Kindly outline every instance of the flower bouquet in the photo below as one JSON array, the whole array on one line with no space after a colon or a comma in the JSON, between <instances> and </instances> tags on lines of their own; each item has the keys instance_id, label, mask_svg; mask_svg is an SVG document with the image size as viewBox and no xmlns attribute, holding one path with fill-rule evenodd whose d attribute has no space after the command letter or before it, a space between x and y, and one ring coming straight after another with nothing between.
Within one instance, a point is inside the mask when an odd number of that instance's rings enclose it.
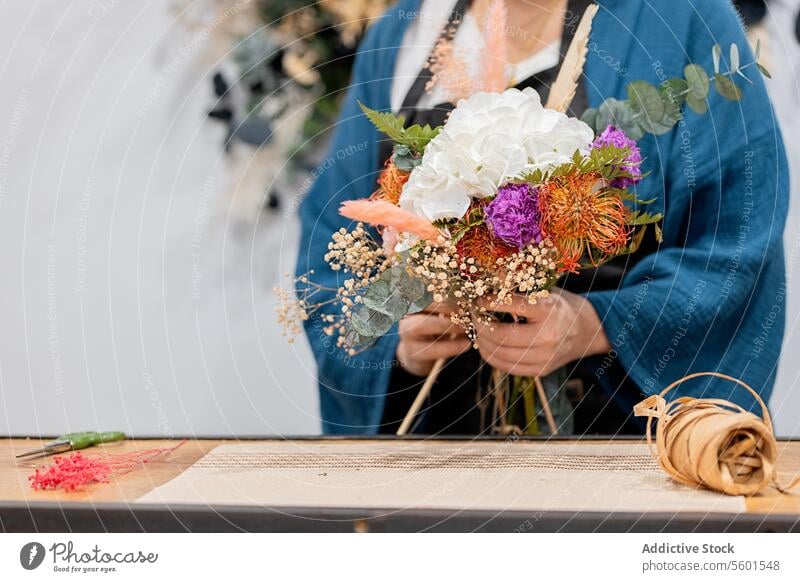
<instances>
[{"instance_id":1,"label":"flower bouquet","mask_svg":"<svg viewBox=\"0 0 800 582\"><path fill-rule=\"evenodd\" d=\"M588 36L596 5L585 13L545 106L533 89L475 93L459 101L442 127L405 126L403 117L362 107L365 114L395 144L371 199L343 202L339 213L355 222L355 227L334 232L325 259L332 269L348 274L342 286L334 290L317 287L309 276L299 277L298 300L284 306L280 318L299 332L299 321L318 315L327 334L337 336L339 347L354 353L390 331L405 315L425 310L430 304L446 302L453 307L451 318L475 342L476 323L490 324L498 318L495 309L522 295L531 304L546 296L562 275L598 265L637 249L649 224L657 228L662 214L646 209L654 200L639 200L634 187L643 178L641 154L635 140L647 133L661 134L681 120L683 104L702 113L710 86L708 74L698 65L687 65L684 78L668 80L659 88L639 80L628 85L628 100L610 99L577 119L566 114L584 63ZM539 378L513 378L494 374L495 398L508 403L511 395L524 395L526 425L535 425L534 394L546 418L550 435L558 432ZM722 95L739 99L732 77L740 73L737 57L736 70L715 74L715 85ZM399 432L405 433L442 367L441 361L436 364ZM508 422L504 411L495 407L494 427L502 433L521 430ZM335 293L325 301L316 301L317 293ZM321 309L332 302L340 307L333 312Z\"/></svg>"}]
</instances>

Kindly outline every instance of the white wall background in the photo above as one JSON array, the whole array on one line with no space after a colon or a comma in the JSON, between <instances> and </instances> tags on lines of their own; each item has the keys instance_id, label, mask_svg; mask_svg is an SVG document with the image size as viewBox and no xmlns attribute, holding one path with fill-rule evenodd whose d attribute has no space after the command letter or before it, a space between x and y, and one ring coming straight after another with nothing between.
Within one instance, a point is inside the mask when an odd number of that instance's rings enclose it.
<instances>
[{"instance_id":1,"label":"white wall background","mask_svg":"<svg viewBox=\"0 0 800 582\"><path fill-rule=\"evenodd\" d=\"M204 118L213 99L208 78L207 42L177 25L166 1L139 2L46 0L3 3L0 9L0 407L0 434L52 434L85 429L125 430L134 434L298 434L319 432L318 409L309 354L303 344L289 346L276 327L272 289L293 266L291 257L298 225L282 216L268 217L258 225L234 223L229 216L228 177L221 153L222 127Z\"/></svg>"},{"instance_id":2,"label":"white wall background","mask_svg":"<svg viewBox=\"0 0 800 582\"><path fill-rule=\"evenodd\" d=\"M776 417L776 432L781 435L800 437L800 116L797 111L800 100L800 45L795 35L795 25L800 9L800 0L769 0L767 15L763 27L770 40L768 57L773 78L767 85L772 96L782 130L792 175L790 207L784 239L786 255L788 288L786 306L787 328L775 391L770 402L771 408Z\"/></svg>"},{"instance_id":3,"label":"white wall background","mask_svg":"<svg viewBox=\"0 0 800 582\"><path fill-rule=\"evenodd\" d=\"M0 394L0 434L52 434L81 429L118 429L141 435L176 434L302 434L320 431L310 355L302 342L289 347L275 325L272 287L291 269L298 225L283 216L267 218L256 226L233 223L228 214L227 175L220 149L223 129L203 119L211 99L204 43L177 25L166 1L122 2L115 0L35 0L0 5ZM796 179L786 239L791 286L788 296L789 335L772 405L780 434L800 436L800 282L800 190ZM773 34L780 34L773 49L775 80L770 85L780 111L794 167L800 169L800 123L795 111L800 102L798 48L791 35L792 18L778 1L769 22Z\"/></svg>"}]
</instances>

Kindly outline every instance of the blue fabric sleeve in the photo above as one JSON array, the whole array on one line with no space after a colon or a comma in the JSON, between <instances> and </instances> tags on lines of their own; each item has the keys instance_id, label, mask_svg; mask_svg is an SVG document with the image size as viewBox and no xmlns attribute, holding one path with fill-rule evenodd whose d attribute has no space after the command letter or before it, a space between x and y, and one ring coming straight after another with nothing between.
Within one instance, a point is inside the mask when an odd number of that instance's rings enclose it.
<instances>
[{"instance_id":1,"label":"blue fabric sleeve","mask_svg":"<svg viewBox=\"0 0 800 582\"><path fill-rule=\"evenodd\" d=\"M360 47L355 61L352 80L337 123L334 127L327 155L313 173L315 180L299 209L302 232L297 267L297 275L309 273L314 282L329 288L337 288L343 280L343 276L331 270L324 259L332 233L351 224L337 213L341 201L368 197L374 191L379 167L377 148L379 135L360 110L358 101L376 109L388 109L388 87L391 80L391 68L387 66L397 49L377 42L396 22L397 17L388 12L384 20L374 25ZM323 331L325 324L316 316L306 322L306 333L317 363L323 431L330 434L375 433L379 423L398 340L394 330L380 340L371 348L355 356L349 356L336 345L336 338L327 336ZM322 302L334 294L330 293L314 297ZM333 305L326 308L325 313L335 312L339 307Z\"/></svg>"},{"instance_id":2,"label":"blue fabric sleeve","mask_svg":"<svg viewBox=\"0 0 800 582\"><path fill-rule=\"evenodd\" d=\"M753 84L737 79L744 93L740 103L723 100L712 88L707 115L688 114L668 138L658 140L648 153L648 162L662 164L663 193L658 193L665 210L664 241L658 253L644 259L627 272L620 290L588 293L587 297L597 310L619 363L645 394L651 394L691 372L717 370L745 380L766 400L772 391L784 328L785 280L782 235L788 202L788 176L784 148L764 83L754 66L746 70ZM711 47L720 42L726 55L731 42L740 46L742 64L753 61L743 30L728 2L715 0L696 4L698 12L692 15L685 62L699 62L709 71L713 70ZM745 392L728 383L714 380L689 383L672 394L727 398L751 409L755 401ZM610 374L600 380L612 391L621 380ZM681 75L681 69L665 71L669 77Z\"/></svg>"}]
</instances>

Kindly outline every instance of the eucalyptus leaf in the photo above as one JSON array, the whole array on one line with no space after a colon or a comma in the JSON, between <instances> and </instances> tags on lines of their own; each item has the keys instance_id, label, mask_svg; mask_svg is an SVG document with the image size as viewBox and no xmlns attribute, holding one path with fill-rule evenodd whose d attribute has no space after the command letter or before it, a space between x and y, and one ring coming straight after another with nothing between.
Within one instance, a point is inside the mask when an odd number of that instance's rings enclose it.
<instances>
[{"instance_id":1,"label":"eucalyptus leaf","mask_svg":"<svg viewBox=\"0 0 800 582\"><path fill-rule=\"evenodd\" d=\"M392 160L397 168L403 171L410 172L421 163L421 157L415 154L415 153L409 146L401 144L395 144L393 149Z\"/></svg>"},{"instance_id":2,"label":"eucalyptus leaf","mask_svg":"<svg viewBox=\"0 0 800 582\"><path fill-rule=\"evenodd\" d=\"M406 313L416 313L423 310L430 305L433 299L432 295L427 289L425 282L421 279L412 275L405 266L405 264L401 263L386 271L383 276L389 276L393 292L397 294L408 304L406 308Z\"/></svg>"},{"instance_id":3,"label":"eucalyptus leaf","mask_svg":"<svg viewBox=\"0 0 800 582\"><path fill-rule=\"evenodd\" d=\"M580 119L592 128L597 130L596 123L598 116L598 108L587 108L584 112Z\"/></svg>"},{"instance_id":4,"label":"eucalyptus leaf","mask_svg":"<svg viewBox=\"0 0 800 582\"><path fill-rule=\"evenodd\" d=\"M665 111L665 107L664 102L658 89L653 85L645 81L635 81L627 84L627 92L631 107L635 113L645 116L649 122L658 122L664 117ZM640 116L639 121L642 121Z\"/></svg>"},{"instance_id":5,"label":"eucalyptus leaf","mask_svg":"<svg viewBox=\"0 0 800 582\"><path fill-rule=\"evenodd\" d=\"M758 61L760 57L761 45L761 43L760 38L756 40L755 51L753 52L755 52L754 56L756 61Z\"/></svg>"},{"instance_id":6,"label":"eucalyptus leaf","mask_svg":"<svg viewBox=\"0 0 800 582\"><path fill-rule=\"evenodd\" d=\"M661 88L662 97L665 96L669 97L671 101L680 106L686 99L688 91L688 85L687 81L681 78L673 78L667 80L662 83Z\"/></svg>"},{"instance_id":7,"label":"eucalyptus leaf","mask_svg":"<svg viewBox=\"0 0 800 582\"><path fill-rule=\"evenodd\" d=\"M693 95L689 94L686 101L688 106L696 113L701 115L706 113L708 108L707 102L705 98L696 99Z\"/></svg>"},{"instance_id":8,"label":"eucalyptus leaf","mask_svg":"<svg viewBox=\"0 0 800 582\"><path fill-rule=\"evenodd\" d=\"M662 120L657 122L649 121L645 121L643 124L643 128L649 133L656 135L663 135L671 131L679 120L674 120L671 118L665 116Z\"/></svg>"},{"instance_id":9,"label":"eucalyptus leaf","mask_svg":"<svg viewBox=\"0 0 800 582\"><path fill-rule=\"evenodd\" d=\"M350 321L353 330L362 336L372 337L381 336L387 333L395 322L392 318L384 313L371 309L364 304L352 313Z\"/></svg>"},{"instance_id":10,"label":"eucalyptus leaf","mask_svg":"<svg viewBox=\"0 0 800 582\"><path fill-rule=\"evenodd\" d=\"M426 292L426 284L422 279L408 275L403 268L404 274L395 280L395 288L401 295L405 299L410 302L418 301L424 297Z\"/></svg>"},{"instance_id":11,"label":"eucalyptus leaf","mask_svg":"<svg viewBox=\"0 0 800 582\"><path fill-rule=\"evenodd\" d=\"M609 98L604 101L598 109L598 113L595 127L598 134L609 125L613 125L622 130L626 135L632 139L637 140L643 138L644 132L635 119L634 114L627 102L618 100L614 98Z\"/></svg>"},{"instance_id":12,"label":"eucalyptus leaf","mask_svg":"<svg viewBox=\"0 0 800 582\"><path fill-rule=\"evenodd\" d=\"M717 73L714 77L714 81L715 89L725 98L729 100L738 101L741 99L742 95L741 90L730 78Z\"/></svg>"},{"instance_id":13,"label":"eucalyptus leaf","mask_svg":"<svg viewBox=\"0 0 800 582\"><path fill-rule=\"evenodd\" d=\"M705 70L700 66L696 64L689 64L684 69L684 74L689 90L689 95L697 99L703 99L707 98L710 88L710 84L708 76Z\"/></svg>"},{"instance_id":14,"label":"eucalyptus leaf","mask_svg":"<svg viewBox=\"0 0 800 582\"><path fill-rule=\"evenodd\" d=\"M673 83L669 84L664 84L660 89L661 97L665 107L665 115L660 123L673 127L683 117L681 109L682 104L685 99L687 84L683 79L672 79Z\"/></svg>"},{"instance_id":15,"label":"eucalyptus leaf","mask_svg":"<svg viewBox=\"0 0 800 582\"><path fill-rule=\"evenodd\" d=\"M387 281L379 280L372 283L362 298L363 305L370 309L386 315L392 318L393 322L398 321L408 313L409 301L406 301Z\"/></svg>"},{"instance_id":16,"label":"eucalyptus leaf","mask_svg":"<svg viewBox=\"0 0 800 582\"><path fill-rule=\"evenodd\" d=\"M720 72L721 46L719 44L715 44L712 49L712 57L713 61L714 73L717 74Z\"/></svg>"},{"instance_id":17,"label":"eucalyptus leaf","mask_svg":"<svg viewBox=\"0 0 800 582\"><path fill-rule=\"evenodd\" d=\"M756 65L761 74L770 79L772 78L770 73L762 64L758 63L756 63Z\"/></svg>"},{"instance_id":18,"label":"eucalyptus leaf","mask_svg":"<svg viewBox=\"0 0 800 582\"><path fill-rule=\"evenodd\" d=\"M740 58L738 46L733 42L730 47L729 60L730 58L730 69L731 73L735 73L739 70L740 66Z\"/></svg>"},{"instance_id":19,"label":"eucalyptus leaf","mask_svg":"<svg viewBox=\"0 0 800 582\"><path fill-rule=\"evenodd\" d=\"M377 340L377 337L362 336L350 325L344 330L342 335L345 347L356 348L362 349L367 348Z\"/></svg>"}]
</instances>

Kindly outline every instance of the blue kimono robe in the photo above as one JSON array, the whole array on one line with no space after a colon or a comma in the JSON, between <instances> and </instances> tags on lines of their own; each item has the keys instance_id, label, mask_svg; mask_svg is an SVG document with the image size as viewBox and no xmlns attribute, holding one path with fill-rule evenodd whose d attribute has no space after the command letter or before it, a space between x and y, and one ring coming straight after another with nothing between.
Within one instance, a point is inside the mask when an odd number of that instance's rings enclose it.
<instances>
[{"instance_id":1,"label":"blue kimono robe","mask_svg":"<svg viewBox=\"0 0 800 582\"><path fill-rule=\"evenodd\" d=\"M640 199L657 198L652 209L664 211L662 247L628 270L619 290L587 293L600 318L614 351L596 362L599 383L613 392L626 372L645 395L659 391L674 380L691 372L716 370L743 379L767 399L772 391L784 328L785 282L782 234L788 201L788 174L782 140L763 81L753 68L747 71L754 84L740 82L744 95L741 103L726 101L712 90L706 115L689 112L672 132L659 137L647 136L639 142L650 175L638 185ZM681 76L686 63L695 62L712 71L712 45L738 43L744 64L753 61L741 24L727 0L649 0L604 0L594 22L584 80L591 107L610 97L625 98L625 84L641 79L658 84L666 78ZM336 212L342 200L365 198L373 192L383 160L377 158L379 135L358 108L358 101L378 110L390 110L390 90L396 57L405 29L417 15L418 0L402 0L371 27L360 48L339 121L334 127L328 155L315 172L316 180L300 206L302 234L297 274L314 271L313 280L329 287L338 287L341 276L328 268L323 259L332 232L350 223ZM376 433L399 339L391 332L370 349L354 357L347 356L322 330L324 324L312 317L305 328L317 361L323 429L327 433ZM673 395L719 396L752 408L754 399L732 385L714 379L685 385ZM639 395L616 395L623 406L632 406Z\"/></svg>"}]
</instances>

